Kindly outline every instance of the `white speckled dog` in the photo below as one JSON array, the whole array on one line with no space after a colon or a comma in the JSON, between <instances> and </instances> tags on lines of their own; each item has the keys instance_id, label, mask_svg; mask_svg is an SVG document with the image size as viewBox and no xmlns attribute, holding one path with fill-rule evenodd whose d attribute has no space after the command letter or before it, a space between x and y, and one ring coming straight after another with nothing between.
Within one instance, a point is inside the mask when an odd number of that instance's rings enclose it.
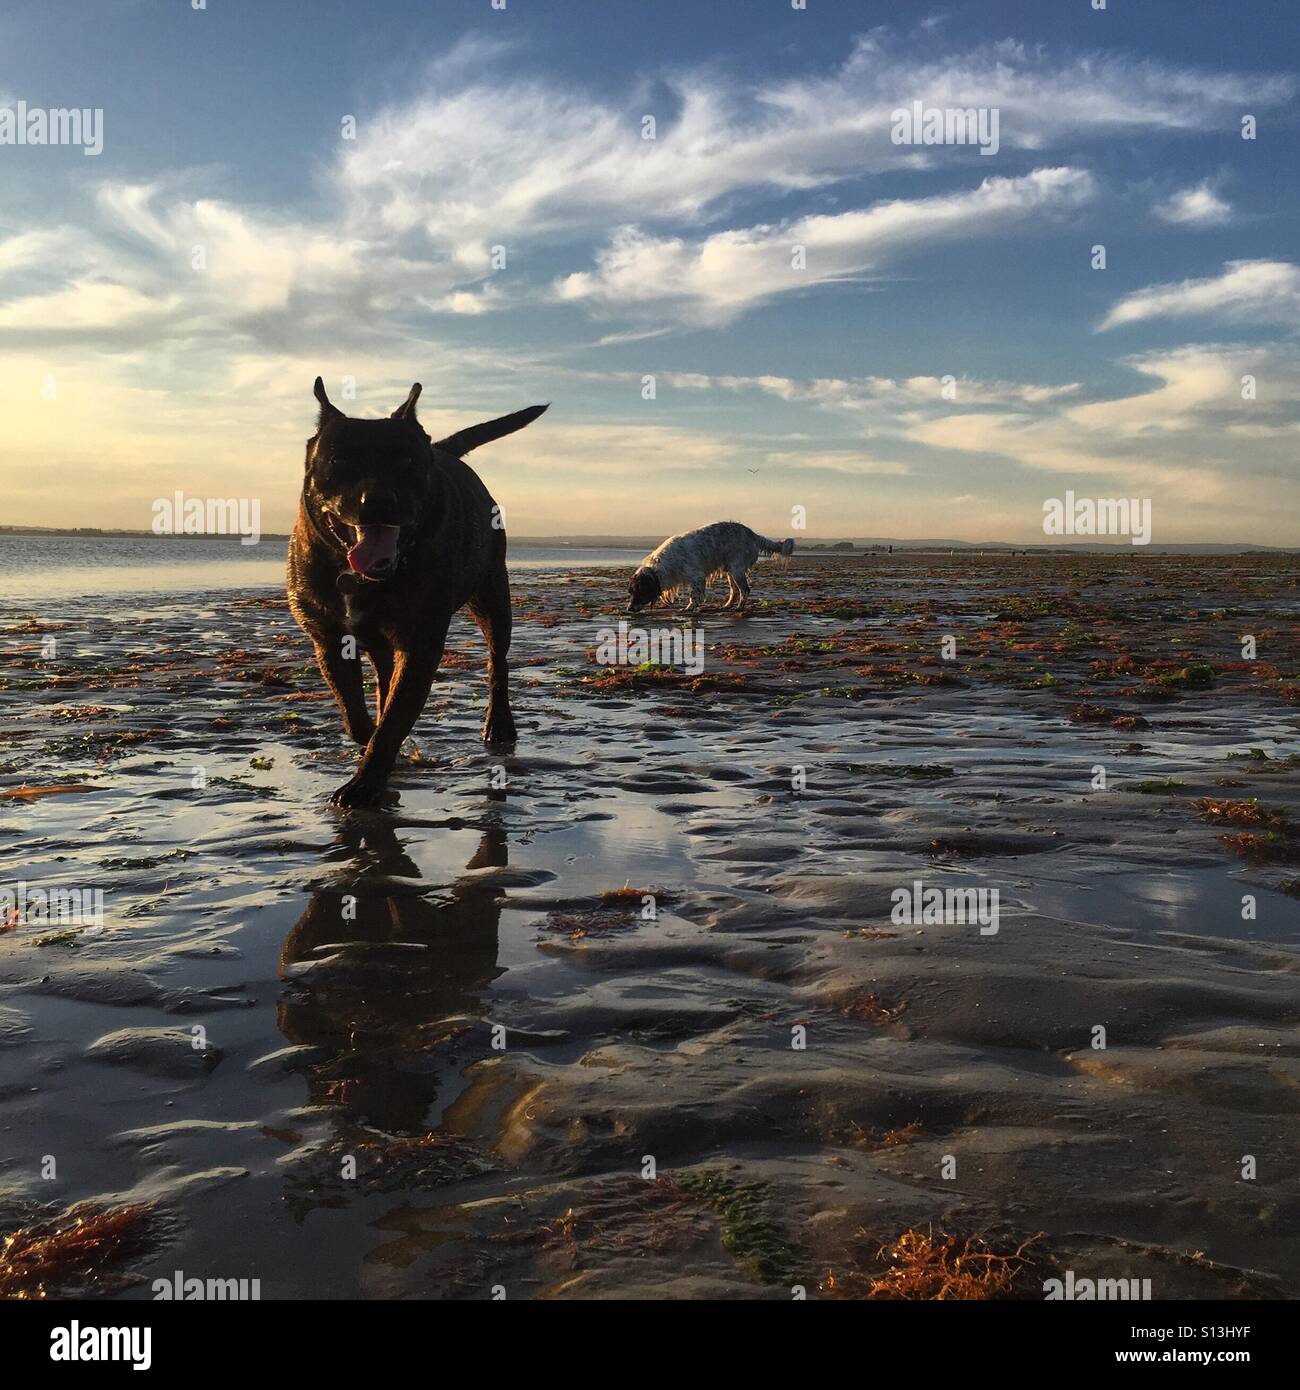
<instances>
[{"instance_id":1,"label":"white speckled dog","mask_svg":"<svg viewBox=\"0 0 1300 1390\"><path fill-rule=\"evenodd\" d=\"M707 585L711 580L726 577L729 593L723 608L743 609L751 593L747 573L761 555L791 555L795 540L774 541L763 537L742 524L728 521L716 523L667 539L644 559L630 580L628 611L635 611L659 601L660 597L687 593L686 611L698 611L703 607Z\"/></svg>"}]
</instances>

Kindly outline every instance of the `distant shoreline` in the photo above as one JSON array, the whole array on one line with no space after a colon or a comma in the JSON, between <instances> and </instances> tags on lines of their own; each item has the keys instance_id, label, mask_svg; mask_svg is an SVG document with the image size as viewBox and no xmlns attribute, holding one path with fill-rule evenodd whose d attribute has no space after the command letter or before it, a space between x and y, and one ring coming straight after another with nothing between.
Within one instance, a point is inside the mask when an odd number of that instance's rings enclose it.
<instances>
[{"instance_id":1,"label":"distant shoreline","mask_svg":"<svg viewBox=\"0 0 1300 1390\"><path fill-rule=\"evenodd\" d=\"M871 539L855 540L826 539L798 544L796 555L841 557L887 554L892 550L913 552L1018 553L1041 555L1144 553L1151 555L1230 555L1255 553L1278 554L1300 553L1300 547L1267 546L1251 543L1188 542L1135 546L1130 543L1083 543L1049 546L996 541L976 542L951 539ZM239 537L211 535L160 535L150 530L103 528L64 528L0 525L0 537L39 537L88 540L115 539L138 539L169 543L238 543ZM511 544L555 549L648 551L660 543L662 537L569 536L553 537L511 536ZM260 541L289 541L289 533L263 533Z\"/></svg>"}]
</instances>

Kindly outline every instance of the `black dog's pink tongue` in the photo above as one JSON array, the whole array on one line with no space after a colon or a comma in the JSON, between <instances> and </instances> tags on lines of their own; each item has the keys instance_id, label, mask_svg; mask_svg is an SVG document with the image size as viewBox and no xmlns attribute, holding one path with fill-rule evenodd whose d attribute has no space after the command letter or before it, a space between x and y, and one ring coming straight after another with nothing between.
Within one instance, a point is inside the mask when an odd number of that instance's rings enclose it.
<instances>
[{"instance_id":1,"label":"black dog's pink tongue","mask_svg":"<svg viewBox=\"0 0 1300 1390\"><path fill-rule=\"evenodd\" d=\"M357 525L358 540L347 550L347 558L350 569L358 574L367 574L378 569L390 567L396 560L400 527L383 525Z\"/></svg>"}]
</instances>

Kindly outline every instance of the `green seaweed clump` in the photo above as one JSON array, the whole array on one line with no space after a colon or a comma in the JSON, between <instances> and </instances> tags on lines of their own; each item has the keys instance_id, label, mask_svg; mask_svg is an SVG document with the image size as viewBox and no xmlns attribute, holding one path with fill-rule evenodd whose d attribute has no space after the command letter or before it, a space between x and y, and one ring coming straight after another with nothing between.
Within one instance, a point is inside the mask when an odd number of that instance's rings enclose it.
<instances>
[{"instance_id":1,"label":"green seaweed clump","mask_svg":"<svg viewBox=\"0 0 1300 1390\"><path fill-rule=\"evenodd\" d=\"M769 1188L765 1182L740 1183L716 1170L702 1170L673 1176L672 1180L678 1189L698 1198L722 1218L722 1245L745 1268L763 1283L788 1285L800 1282L799 1267L802 1262L799 1252L784 1237L768 1209Z\"/></svg>"}]
</instances>

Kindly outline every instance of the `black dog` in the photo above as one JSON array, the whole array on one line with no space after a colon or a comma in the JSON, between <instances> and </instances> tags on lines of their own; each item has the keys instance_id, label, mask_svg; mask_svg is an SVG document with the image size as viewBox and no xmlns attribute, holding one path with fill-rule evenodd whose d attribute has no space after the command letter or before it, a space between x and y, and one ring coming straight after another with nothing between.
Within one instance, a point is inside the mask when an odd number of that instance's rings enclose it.
<instances>
[{"instance_id":1,"label":"black dog","mask_svg":"<svg viewBox=\"0 0 1300 1390\"><path fill-rule=\"evenodd\" d=\"M482 734L486 743L511 743L516 735L509 703L507 657L511 636L511 605L505 561L506 537L498 508L478 477L461 459L468 451L526 426L548 407L536 406L476 425L433 444L415 417L419 383L388 420L349 419L332 405L318 376L313 387L321 408L316 433L307 443L305 481L288 557L288 599L292 613L314 644L318 664L341 709L349 737L366 746L356 775L330 798L340 807L361 807L374 801L428 698L452 616L464 606L482 630L488 649L489 700ZM377 679L377 716L372 721L363 694L361 651L371 656Z\"/></svg>"}]
</instances>

